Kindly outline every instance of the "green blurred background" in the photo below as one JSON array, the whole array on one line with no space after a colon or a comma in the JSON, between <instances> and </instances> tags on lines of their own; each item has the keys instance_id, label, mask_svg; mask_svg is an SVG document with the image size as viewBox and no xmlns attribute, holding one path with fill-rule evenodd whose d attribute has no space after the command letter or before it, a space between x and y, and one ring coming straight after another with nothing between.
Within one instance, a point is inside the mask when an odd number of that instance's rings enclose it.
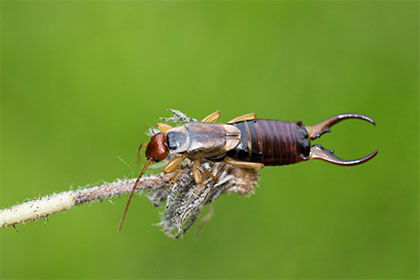
<instances>
[{"instance_id":1,"label":"green blurred background","mask_svg":"<svg viewBox=\"0 0 420 280\"><path fill-rule=\"evenodd\" d=\"M135 176L140 168L135 161L138 144L149 139L144 132L162 116L169 116L167 108L178 109L193 117L201 118L217 109L222 111L222 122L251 111L261 117L294 121L301 120L309 126L337 113L354 112L368 115L377 122L377 127L358 121L347 121L333 128L333 132L316 141L345 159L358 158L379 148L379 155L367 164L350 168L339 167L316 161L289 166L264 168L261 172L260 188L249 198L233 195L221 197L214 203L215 216L204 228L199 239L194 238L193 229L181 240L170 240L153 224L159 222L159 211L144 197L135 197L123 231L118 233L117 228L127 197L86 205L49 217L47 225L30 223L1 231L1 278L417 278L419 261L419 103L418 2L282 2L98 1L1 1L1 209L26 199L119 178Z\"/></svg>"}]
</instances>

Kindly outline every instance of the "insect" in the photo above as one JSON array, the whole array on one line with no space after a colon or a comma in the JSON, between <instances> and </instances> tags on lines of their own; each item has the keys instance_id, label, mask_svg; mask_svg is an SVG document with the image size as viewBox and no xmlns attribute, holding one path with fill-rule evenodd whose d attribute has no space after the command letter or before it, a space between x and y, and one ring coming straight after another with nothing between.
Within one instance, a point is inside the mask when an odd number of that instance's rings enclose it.
<instances>
[{"instance_id":1,"label":"insect","mask_svg":"<svg viewBox=\"0 0 420 280\"><path fill-rule=\"evenodd\" d=\"M251 168L260 169L266 166L286 165L309 160L317 159L341 166L351 166L361 164L375 157L378 150L362 158L354 160L343 160L335 156L332 150L325 149L320 145L311 145L310 141L319 137L323 134L330 131L330 127L339 122L346 119L360 119L375 125L374 121L367 116L349 113L336 115L324 121L312 126L304 126L302 122L290 122L275 120L257 119L255 112L239 116L226 123L217 123L221 111L216 111L207 116L200 122L190 122L177 127L173 127L165 123L157 123L157 127L161 132L154 134L149 143L142 143L139 148L146 147L145 155L147 160L132 189L123 214L119 228L121 230L129 205L137 185L147 168L153 163L166 159L169 155L173 156L163 169L163 173L174 173L171 183L175 181L181 169L179 165L187 158L193 161L192 170L194 179L197 184L201 184L209 176L216 180L218 179L209 171L200 167L203 160L218 162L224 162L238 168Z\"/></svg>"}]
</instances>

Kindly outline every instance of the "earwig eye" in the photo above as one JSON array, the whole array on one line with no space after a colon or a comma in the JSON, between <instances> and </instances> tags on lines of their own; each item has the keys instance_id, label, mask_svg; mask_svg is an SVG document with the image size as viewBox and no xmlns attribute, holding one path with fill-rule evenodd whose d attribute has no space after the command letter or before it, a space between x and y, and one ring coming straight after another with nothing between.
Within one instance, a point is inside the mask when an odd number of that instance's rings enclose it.
<instances>
[{"instance_id":1,"label":"earwig eye","mask_svg":"<svg viewBox=\"0 0 420 280\"><path fill-rule=\"evenodd\" d=\"M156 162L158 162L158 159L155 157L152 159Z\"/></svg>"}]
</instances>

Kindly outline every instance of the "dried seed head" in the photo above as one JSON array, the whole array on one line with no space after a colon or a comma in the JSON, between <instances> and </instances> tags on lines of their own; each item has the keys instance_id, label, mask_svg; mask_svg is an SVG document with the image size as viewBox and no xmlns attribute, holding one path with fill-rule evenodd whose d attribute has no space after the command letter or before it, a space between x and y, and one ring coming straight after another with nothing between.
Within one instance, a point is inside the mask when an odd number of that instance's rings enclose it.
<instances>
[{"instance_id":1,"label":"dried seed head","mask_svg":"<svg viewBox=\"0 0 420 280\"><path fill-rule=\"evenodd\" d=\"M183 166L182 171L187 176L180 176L180 179L170 188L166 185L148 191L147 196L155 206L160 206L166 200L166 205L162 215L162 219L159 224L167 235L174 238L182 236L194 223L205 205L212 202L222 194L237 193L241 195L251 195L258 183L259 175L255 169L243 169L235 168L227 164L223 163L204 162L203 166L218 178L218 182L209 177L203 184L197 185L194 180L192 172L192 165L189 161L187 165Z\"/></svg>"}]
</instances>

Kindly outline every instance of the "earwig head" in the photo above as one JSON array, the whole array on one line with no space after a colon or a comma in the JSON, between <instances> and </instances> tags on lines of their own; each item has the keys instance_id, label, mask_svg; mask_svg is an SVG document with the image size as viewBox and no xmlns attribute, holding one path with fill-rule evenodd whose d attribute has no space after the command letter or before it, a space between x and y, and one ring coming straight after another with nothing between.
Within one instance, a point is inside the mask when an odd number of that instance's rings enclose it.
<instances>
[{"instance_id":1,"label":"earwig head","mask_svg":"<svg viewBox=\"0 0 420 280\"><path fill-rule=\"evenodd\" d=\"M151 140L150 141L147 146L145 154L147 159L151 161L158 162L163 160L168 156L168 152L167 148L165 144L166 135L164 133L160 132L152 136Z\"/></svg>"}]
</instances>

